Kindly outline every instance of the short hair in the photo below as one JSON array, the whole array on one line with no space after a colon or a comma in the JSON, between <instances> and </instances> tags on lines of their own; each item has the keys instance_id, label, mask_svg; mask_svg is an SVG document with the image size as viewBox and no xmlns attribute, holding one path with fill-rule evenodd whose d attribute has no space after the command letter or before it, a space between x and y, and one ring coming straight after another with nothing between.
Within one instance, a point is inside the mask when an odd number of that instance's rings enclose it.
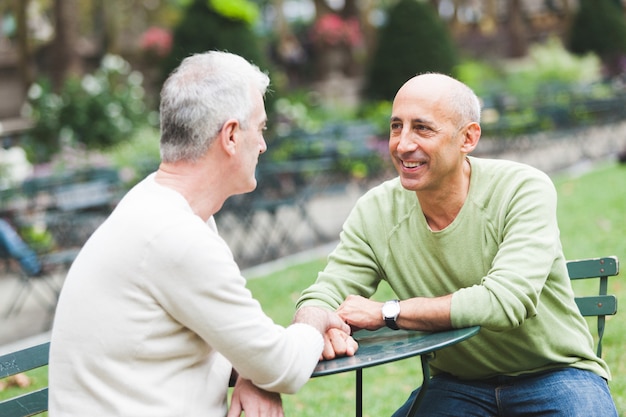
<instances>
[{"instance_id":1,"label":"short hair","mask_svg":"<svg viewBox=\"0 0 626 417\"><path fill-rule=\"evenodd\" d=\"M220 51L210 51L189 56L171 73L165 82L161 91L160 114L160 127L161 131L160 148L162 162L195 161L204 155L226 121L232 118L238 120L242 127L246 129L253 110L252 92L255 87L264 96L270 83L269 76L254 65L238 55Z\"/></svg>"},{"instance_id":2,"label":"short hair","mask_svg":"<svg viewBox=\"0 0 626 417\"><path fill-rule=\"evenodd\" d=\"M455 113L458 115L460 123L465 124L472 122L480 123L481 113L481 102L473 90L468 86L460 81L454 79L454 88L450 90L450 105Z\"/></svg>"},{"instance_id":3,"label":"short hair","mask_svg":"<svg viewBox=\"0 0 626 417\"><path fill-rule=\"evenodd\" d=\"M480 123L481 111L481 102L473 90L468 86L462 82L448 75L434 72L419 73L413 78L422 78L434 82L438 82L438 86L442 89L442 93L446 100L445 105L449 106L450 114L455 116L455 122L464 125L471 122Z\"/></svg>"}]
</instances>

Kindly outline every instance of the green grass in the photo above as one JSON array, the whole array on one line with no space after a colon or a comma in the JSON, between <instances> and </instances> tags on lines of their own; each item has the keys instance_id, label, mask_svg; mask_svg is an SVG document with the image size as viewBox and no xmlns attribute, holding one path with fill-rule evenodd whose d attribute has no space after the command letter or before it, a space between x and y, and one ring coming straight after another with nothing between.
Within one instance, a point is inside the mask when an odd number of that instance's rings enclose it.
<instances>
[{"instance_id":1,"label":"green grass","mask_svg":"<svg viewBox=\"0 0 626 417\"><path fill-rule=\"evenodd\" d=\"M607 164L579 177L559 176L554 178L559 196L558 212L564 250L568 259L616 255L626 264L626 166ZM251 279L248 286L269 316L281 325L288 325L293 315L295 302L300 292L314 281L318 271L324 267L326 259L315 259L259 278ZM420 361L409 359L398 362L364 370L363 404L365 416L389 416L421 381ZM354 374L340 374L327 377L311 379L296 395L283 395L283 402L286 415L303 417L325 415L334 416L353 415L355 399ZM612 369L613 379L610 385L620 416L626 416L626 360L621 353L626 343L626 321L618 318L626 312L621 310L618 316L609 318L605 334L603 356ZM623 274L612 279L609 288L622 301L626 296L626 286L621 282ZM382 286L374 297L381 300L391 298L392 294L388 286ZM576 293L595 292L596 288L586 284L576 285ZM36 375L34 387L43 386L47 383L45 375ZM17 390L0 392L0 399L15 395Z\"/></svg>"}]
</instances>

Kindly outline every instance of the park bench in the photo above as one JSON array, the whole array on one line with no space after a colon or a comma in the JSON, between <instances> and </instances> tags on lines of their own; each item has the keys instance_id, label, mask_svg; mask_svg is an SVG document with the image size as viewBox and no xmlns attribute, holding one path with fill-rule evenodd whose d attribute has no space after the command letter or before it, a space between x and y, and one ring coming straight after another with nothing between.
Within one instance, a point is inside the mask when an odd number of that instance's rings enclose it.
<instances>
[{"instance_id":1,"label":"park bench","mask_svg":"<svg viewBox=\"0 0 626 417\"><path fill-rule=\"evenodd\" d=\"M55 174L50 176L29 178L22 183L21 187L12 193L11 198L16 205L15 213L29 213L13 220L21 227L28 226L33 220L28 216L43 214L43 219L57 246L64 249L80 247L87 238L110 213L121 197L123 190L122 183L116 169L108 168L91 168L77 171ZM11 208L12 202L7 201L6 206Z\"/></svg>"},{"instance_id":2,"label":"park bench","mask_svg":"<svg viewBox=\"0 0 626 417\"><path fill-rule=\"evenodd\" d=\"M619 264L617 256L569 261L567 266L570 279L574 280L591 278L600 280L600 287L597 295L589 296L576 296L576 302L583 316L598 316L597 334L598 338L598 356L602 353L601 345L604 332L606 315L615 315L617 311L617 300L615 296L607 294L608 284L608 277L615 276L619 273ZM0 356L0 378L14 375L47 365L49 354L49 341L35 346ZM0 417L26 417L46 411L48 406L48 388L44 387L35 391L20 395L0 402Z\"/></svg>"}]
</instances>

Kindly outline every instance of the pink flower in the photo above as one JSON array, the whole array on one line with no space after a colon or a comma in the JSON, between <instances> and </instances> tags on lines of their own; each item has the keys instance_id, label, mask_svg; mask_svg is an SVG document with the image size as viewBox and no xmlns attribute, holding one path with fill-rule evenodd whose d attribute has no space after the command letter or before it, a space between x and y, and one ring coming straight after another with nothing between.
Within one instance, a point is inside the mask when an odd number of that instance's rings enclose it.
<instances>
[{"instance_id":1,"label":"pink flower","mask_svg":"<svg viewBox=\"0 0 626 417\"><path fill-rule=\"evenodd\" d=\"M321 16L314 24L311 31L311 38L314 43L325 44L331 46L336 46L342 44L350 46L358 46L362 41L362 35L358 20L354 18L343 19L338 15L333 13L329 13Z\"/></svg>"},{"instance_id":2,"label":"pink flower","mask_svg":"<svg viewBox=\"0 0 626 417\"><path fill-rule=\"evenodd\" d=\"M152 52L161 57L167 56L171 50L172 46L172 35L168 30L157 27L151 27L142 34L140 41L140 48L143 50Z\"/></svg>"}]
</instances>

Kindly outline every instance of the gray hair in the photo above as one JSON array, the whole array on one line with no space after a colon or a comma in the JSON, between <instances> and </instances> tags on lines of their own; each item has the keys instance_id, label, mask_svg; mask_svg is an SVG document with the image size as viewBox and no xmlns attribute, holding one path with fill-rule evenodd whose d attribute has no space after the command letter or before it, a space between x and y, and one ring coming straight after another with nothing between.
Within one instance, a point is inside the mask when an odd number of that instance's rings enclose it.
<instances>
[{"instance_id":1,"label":"gray hair","mask_svg":"<svg viewBox=\"0 0 626 417\"><path fill-rule=\"evenodd\" d=\"M161 137L160 144L160 154L163 162L174 162L182 160L194 161L204 155L226 121L230 119L237 119L243 128L246 129L253 109L252 89L256 88L264 95L270 82L267 74L238 55L217 51L195 54L184 59L180 65L170 74L161 91L160 114Z\"/></svg>"},{"instance_id":2,"label":"gray hair","mask_svg":"<svg viewBox=\"0 0 626 417\"><path fill-rule=\"evenodd\" d=\"M481 104L479 99L473 90L465 84L457 80L456 81L455 86L450 92L450 105L455 113L458 114L459 120L462 124L466 124L472 122L480 123L481 113Z\"/></svg>"},{"instance_id":3,"label":"gray hair","mask_svg":"<svg viewBox=\"0 0 626 417\"><path fill-rule=\"evenodd\" d=\"M472 122L480 123L481 111L481 103L479 99L472 89L462 82L452 77L445 74L433 72L419 74L415 77L427 81L432 85L437 85L442 92L445 104L450 109L450 114L454 116L456 122L462 125Z\"/></svg>"}]
</instances>

